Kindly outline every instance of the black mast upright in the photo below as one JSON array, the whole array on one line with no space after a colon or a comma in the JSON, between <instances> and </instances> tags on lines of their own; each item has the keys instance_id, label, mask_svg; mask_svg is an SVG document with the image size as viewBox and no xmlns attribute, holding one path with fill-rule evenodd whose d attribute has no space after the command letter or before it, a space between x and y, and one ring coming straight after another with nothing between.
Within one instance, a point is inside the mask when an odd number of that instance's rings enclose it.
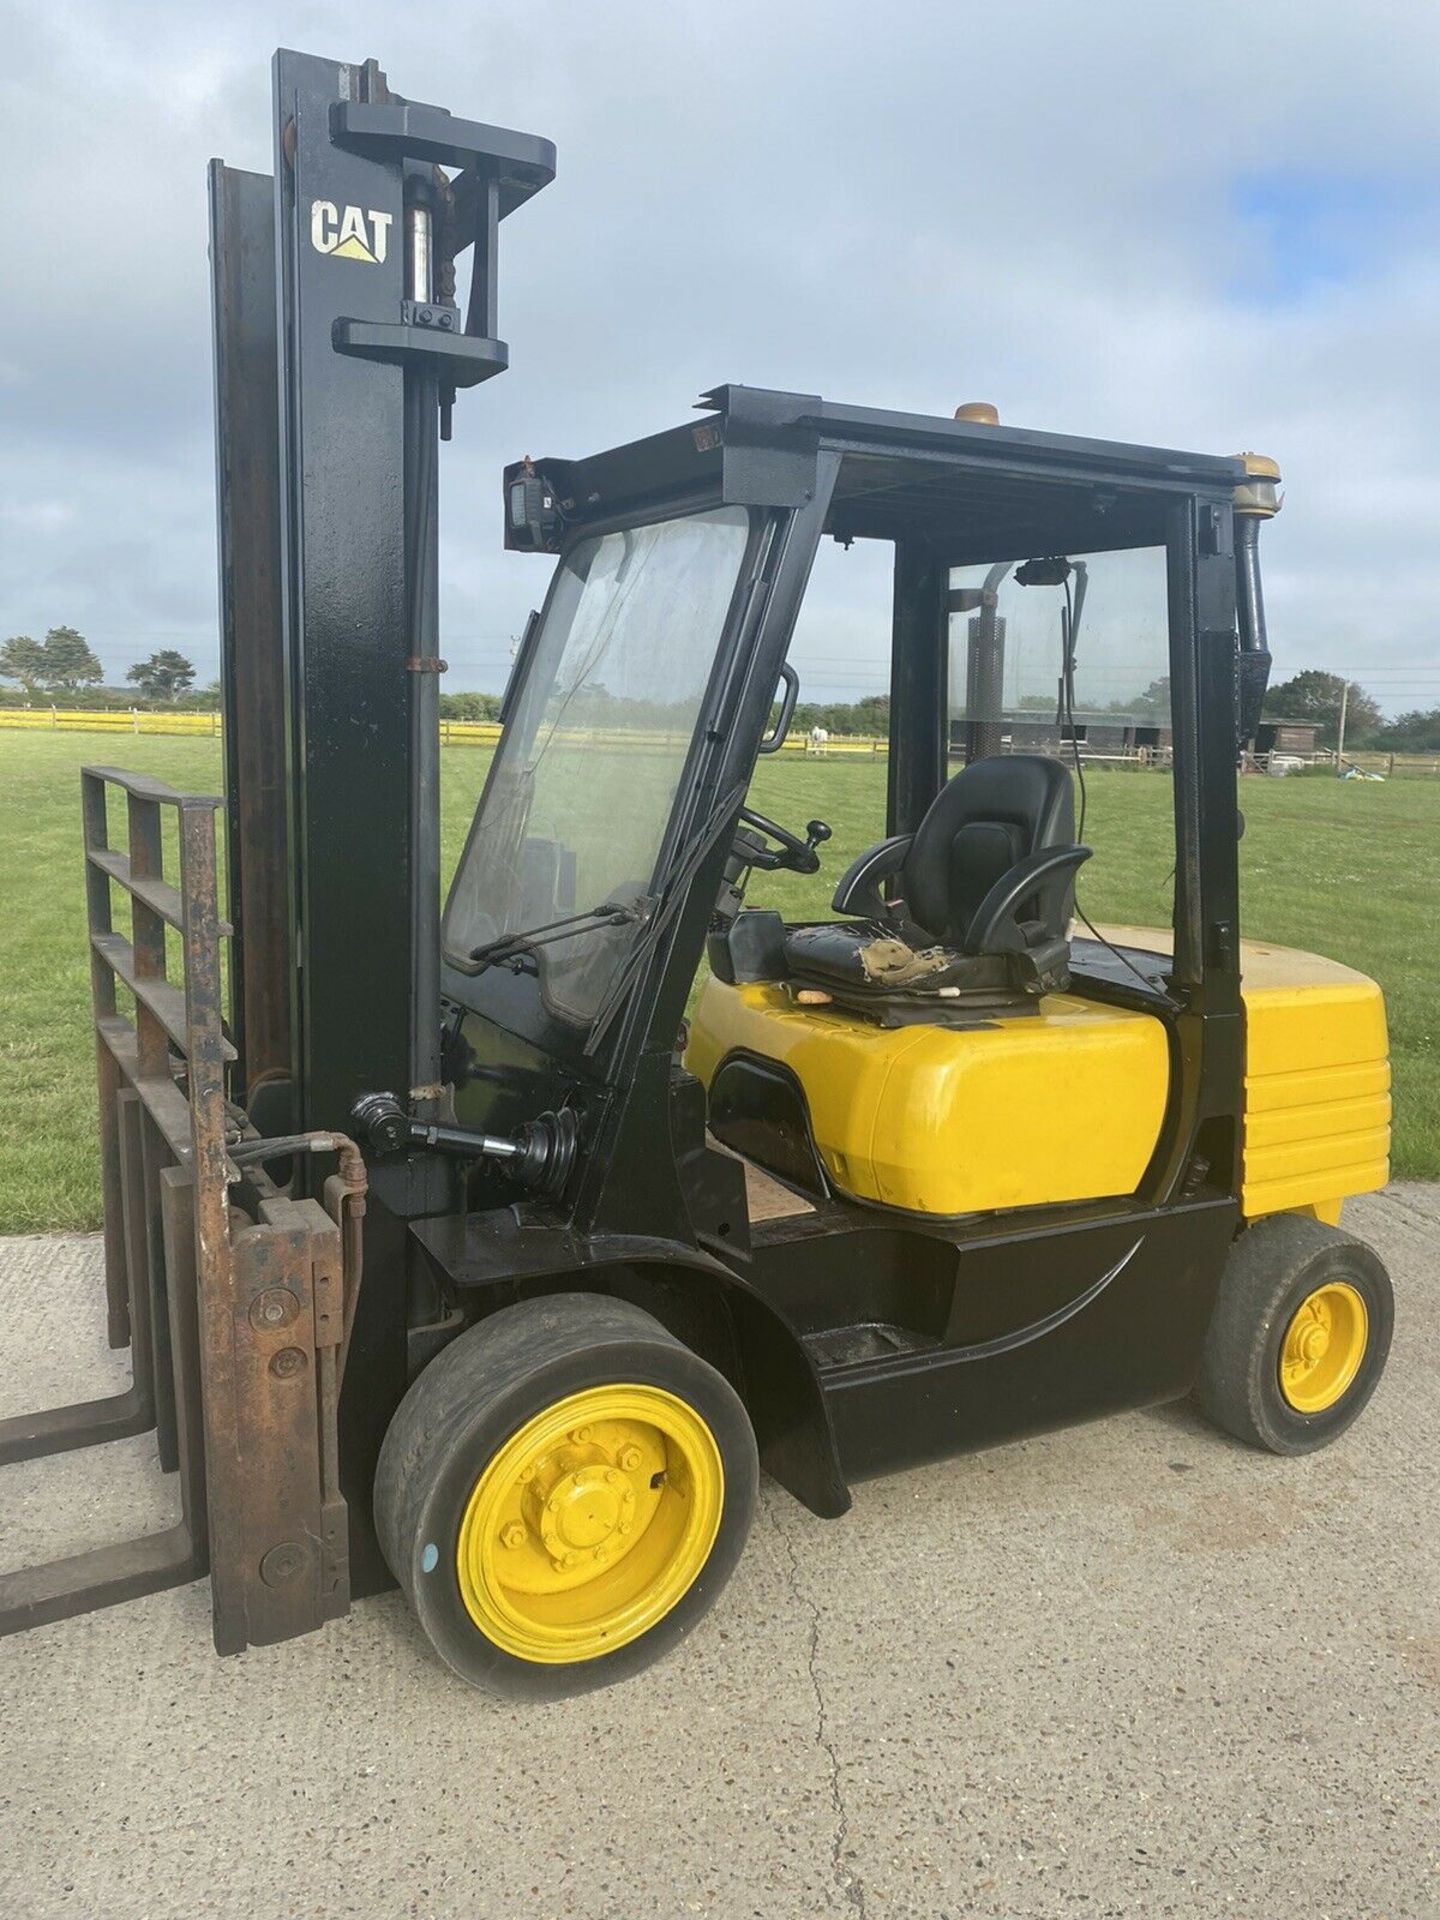
<instances>
[{"instance_id":1,"label":"black mast upright","mask_svg":"<svg viewBox=\"0 0 1440 1920\"><path fill-rule=\"evenodd\" d=\"M367 1085L410 1084L410 749L408 733L404 364L362 359L337 351L337 323L395 324L406 296L402 162L356 153L333 139L332 107L384 93L374 64L354 67L281 50L275 57L277 253L280 285L281 507L285 639L293 701L287 781L294 814L291 873L296 979L296 1117L302 1128L344 1128L350 1100Z\"/></svg>"},{"instance_id":2,"label":"black mast upright","mask_svg":"<svg viewBox=\"0 0 1440 1920\"><path fill-rule=\"evenodd\" d=\"M356 1096L376 1087L405 1087L417 1118L439 1106L438 452L456 392L505 370L509 349L494 335L498 222L554 177L553 144L393 95L376 63L346 64L281 49L274 58L274 183L213 163L211 189L231 917L239 930L234 1003L241 1050L237 1083L263 1132L346 1130ZM406 1381L405 1219L443 1204L432 1182L402 1163L371 1185L360 1310L353 1333L344 1420L348 1478L367 1484L385 1422ZM475 248L467 308L457 304L455 261ZM356 1541L355 1590L371 1583L369 1543Z\"/></svg>"}]
</instances>

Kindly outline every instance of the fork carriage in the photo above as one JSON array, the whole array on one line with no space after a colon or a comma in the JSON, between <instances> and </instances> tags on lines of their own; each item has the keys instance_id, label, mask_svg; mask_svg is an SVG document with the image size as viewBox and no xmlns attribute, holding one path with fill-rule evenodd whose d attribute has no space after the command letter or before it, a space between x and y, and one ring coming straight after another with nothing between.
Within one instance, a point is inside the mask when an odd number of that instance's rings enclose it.
<instances>
[{"instance_id":1,"label":"fork carriage","mask_svg":"<svg viewBox=\"0 0 1440 1920\"><path fill-rule=\"evenodd\" d=\"M339 1159L316 1198L293 1198L277 1187L256 1155L258 1133L226 1097L226 1065L236 1058L222 1019L222 941L231 933L217 903L216 799L179 793L158 781L100 766L82 770L87 909L98 1080L108 1344L131 1351L131 1383L120 1394L0 1421L0 1464L60 1453L154 1430L160 1467L178 1477L181 1517L173 1527L0 1577L0 1632L16 1631L210 1575L216 1650L230 1653L306 1631L349 1608L348 1525L338 1478L337 1402L360 1275L364 1163L347 1139L325 1135L288 1143L296 1155L322 1151ZM114 845L109 802L123 799L128 845ZM130 937L115 927L112 888L130 900ZM177 876L166 879L166 816L174 819Z\"/></svg>"}]
</instances>

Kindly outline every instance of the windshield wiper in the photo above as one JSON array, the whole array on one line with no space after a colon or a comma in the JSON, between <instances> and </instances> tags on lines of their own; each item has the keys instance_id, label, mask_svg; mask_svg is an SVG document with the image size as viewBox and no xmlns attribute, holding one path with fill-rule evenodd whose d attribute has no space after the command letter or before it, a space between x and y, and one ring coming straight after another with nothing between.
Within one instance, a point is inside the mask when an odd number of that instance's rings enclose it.
<instances>
[{"instance_id":1,"label":"windshield wiper","mask_svg":"<svg viewBox=\"0 0 1440 1920\"><path fill-rule=\"evenodd\" d=\"M480 969L517 959L523 954L539 947L563 940L596 927L624 925L643 921L652 903L643 896L636 904L629 907L614 901L542 925L533 929L504 935L471 949L468 958L479 965Z\"/></svg>"}]
</instances>

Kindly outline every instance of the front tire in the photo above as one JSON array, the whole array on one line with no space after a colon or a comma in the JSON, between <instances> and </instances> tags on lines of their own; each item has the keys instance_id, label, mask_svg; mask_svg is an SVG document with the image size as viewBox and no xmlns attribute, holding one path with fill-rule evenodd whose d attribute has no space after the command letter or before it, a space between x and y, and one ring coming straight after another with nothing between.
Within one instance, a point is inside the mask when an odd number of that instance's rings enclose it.
<instances>
[{"instance_id":1,"label":"front tire","mask_svg":"<svg viewBox=\"0 0 1440 1920\"><path fill-rule=\"evenodd\" d=\"M1248 1444L1280 1454L1303 1454L1328 1444L1353 1423L1374 1393L1388 1356L1394 1321L1393 1291L1386 1269L1371 1249L1349 1235L1303 1216L1276 1214L1247 1229L1231 1250L1204 1348L1194 1396L1201 1409L1217 1426Z\"/></svg>"},{"instance_id":2,"label":"front tire","mask_svg":"<svg viewBox=\"0 0 1440 1920\"><path fill-rule=\"evenodd\" d=\"M644 1668L675 1646L713 1604L738 1560L753 1516L758 1479L757 1445L744 1406L724 1378L641 1309L603 1296L565 1293L507 1307L455 1339L417 1378L397 1410L382 1447L375 1485L375 1524L386 1557L437 1653L466 1682L509 1698L556 1698L609 1684Z\"/></svg>"}]
</instances>

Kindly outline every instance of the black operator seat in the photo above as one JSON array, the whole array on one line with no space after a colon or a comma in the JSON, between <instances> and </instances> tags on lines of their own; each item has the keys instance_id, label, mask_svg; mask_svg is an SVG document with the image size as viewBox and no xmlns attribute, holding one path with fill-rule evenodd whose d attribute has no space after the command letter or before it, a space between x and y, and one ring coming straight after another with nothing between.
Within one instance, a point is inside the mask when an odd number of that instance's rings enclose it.
<instances>
[{"instance_id":1,"label":"black operator seat","mask_svg":"<svg viewBox=\"0 0 1440 1920\"><path fill-rule=\"evenodd\" d=\"M948 781L913 834L891 837L861 855L842 878L832 903L837 912L861 917L861 923L797 927L786 935L786 961L792 977L857 995L954 996L967 990L1041 992L1063 985L1068 973L1068 929L1073 910L1075 872L1089 851L1075 844L1073 785L1066 765L1045 755L1008 755L976 760ZM887 901L883 889L892 881L896 897Z\"/></svg>"}]
</instances>

